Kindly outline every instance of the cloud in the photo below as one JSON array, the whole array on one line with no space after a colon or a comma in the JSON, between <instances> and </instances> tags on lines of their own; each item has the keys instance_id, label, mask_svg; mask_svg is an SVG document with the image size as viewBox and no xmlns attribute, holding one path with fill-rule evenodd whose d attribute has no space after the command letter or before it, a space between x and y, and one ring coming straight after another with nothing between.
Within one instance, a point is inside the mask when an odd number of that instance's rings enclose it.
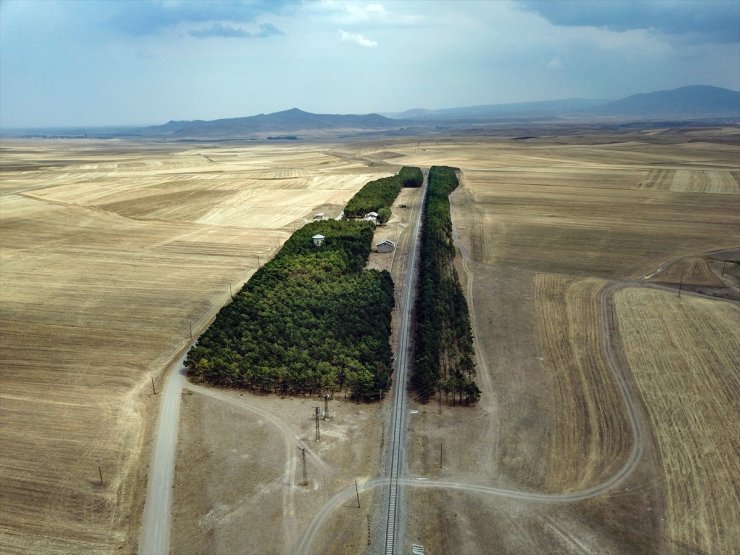
<instances>
[{"instance_id":1,"label":"cloud","mask_svg":"<svg viewBox=\"0 0 740 555\"><path fill-rule=\"evenodd\" d=\"M347 42L351 42L361 46L370 48L378 46L377 42L362 35L358 33L349 33L340 29L339 32L342 41Z\"/></svg>"},{"instance_id":2,"label":"cloud","mask_svg":"<svg viewBox=\"0 0 740 555\"><path fill-rule=\"evenodd\" d=\"M341 2L334 0L326 0L322 2L311 2L304 4L305 8L330 20L338 25L351 26L361 24L365 27L411 27L421 25L425 20L424 16L409 12L410 9L418 10L419 4L415 3L396 2L392 3L393 11L388 10L382 3L350 2Z\"/></svg>"},{"instance_id":3,"label":"cloud","mask_svg":"<svg viewBox=\"0 0 740 555\"><path fill-rule=\"evenodd\" d=\"M191 30L188 34L193 37L198 38L210 38L214 37L227 38L265 38L278 35L285 35L282 31L273 25L268 23L259 25L259 32L255 33L236 27L219 23L214 23L209 27Z\"/></svg>"},{"instance_id":4,"label":"cloud","mask_svg":"<svg viewBox=\"0 0 740 555\"><path fill-rule=\"evenodd\" d=\"M688 38L695 42L707 42L730 43L740 42L740 2L732 0L654 0L649 2L626 0L599 1L595 0L522 0L517 4L526 10L537 13L555 25L564 26L598 27L614 31L636 30L641 29L655 31L672 36Z\"/></svg>"},{"instance_id":5,"label":"cloud","mask_svg":"<svg viewBox=\"0 0 740 555\"><path fill-rule=\"evenodd\" d=\"M118 8L109 20L110 25L127 34L140 36L154 34L164 29L182 24L192 24L214 22L215 34L206 36L219 36L240 37L239 29L231 26L232 34L218 34L220 30L229 33L215 26L228 27L225 23L238 23L253 22L260 16L288 11L300 4L299 0L249 0L237 2L225 1L202 2L190 1L168 1L148 0L127 2L115 4Z\"/></svg>"},{"instance_id":6,"label":"cloud","mask_svg":"<svg viewBox=\"0 0 740 555\"><path fill-rule=\"evenodd\" d=\"M383 18L389 14L381 4L366 4L356 5L350 4L345 6L346 11L350 18L356 21L366 21L373 18Z\"/></svg>"}]
</instances>

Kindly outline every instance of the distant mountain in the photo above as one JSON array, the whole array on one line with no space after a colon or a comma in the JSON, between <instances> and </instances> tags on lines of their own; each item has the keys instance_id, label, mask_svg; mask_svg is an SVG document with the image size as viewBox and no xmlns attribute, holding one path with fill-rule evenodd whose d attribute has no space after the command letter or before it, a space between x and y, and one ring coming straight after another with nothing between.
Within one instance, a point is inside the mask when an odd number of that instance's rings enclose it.
<instances>
[{"instance_id":1,"label":"distant mountain","mask_svg":"<svg viewBox=\"0 0 740 555\"><path fill-rule=\"evenodd\" d=\"M499 124L533 125L555 121L599 121L640 123L700 121L740 121L740 92L713 86L698 85L634 95L614 101L578 98L519 103L495 104L432 110L426 109L414 109L399 113L351 115L309 113L296 108L268 114L215 120L171 121L165 124L140 128L104 128L0 129L0 136L32 137L129 138L160 138L180 140L197 140L268 139L293 140L304 137L355 136L371 135L400 136L422 133L439 133L446 129L468 127L472 124L494 123Z\"/></svg>"},{"instance_id":2,"label":"distant mountain","mask_svg":"<svg viewBox=\"0 0 740 555\"><path fill-rule=\"evenodd\" d=\"M216 137L242 137L269 132L289 132L348 129L357 130L373 130L399 127L399 121L390 119L377 114L358 115L314 114L294 108L289 110L267 114L261 114L253 116L205 121L201 120L187 121L171 121L163 125L147 127L143 130L145 134L158 136L211 138Z\"/></svg>"},{"instance_id":3,"label":"distant mountain","mask_svg":"<svg viewBox=\"0 0 740 555\"><path fill-rule=\"evenodd\" d=\"M660 116L658 117L675 116L685 117L692 116L731 116L740 117L740 92L714 86L696 85L673 89L633 95L598 107L596 111L600 114L607 115L615 115L649 117Z\"/></svg>"},{"instance_id":4,"label":"distant mountain","mask_svg":"<svg viewBox=\"0 0 740 555\"><path fill-rule=\"evenodd\" d=\"M606 104L607 100L573 98L569 99L516 103L483 105L477 106L430 110L426 109L413 109L399 113L386 113L385 116L408 120L477 120L496 119L510 117L531 117L564 115L591 109Z\"/></svg>"},{"instance_id":5,"label":"distant mountain","mask_svg":"<svg viewBox=\"0 0 740 555\"><path fill-rule=\"evenodd\" d=\"M640 119L708 117L740 117L740 92L718 87L698 85L662 91L634 95L615 101L575 98L571 99L518 103L498 104L433 110L421 109L413 109L402 113L384 114L389 117L420 122L432 122L473 121L480 122L513 118L604 117L623 117L633 119Z\"/></svg>"}]
</instances>

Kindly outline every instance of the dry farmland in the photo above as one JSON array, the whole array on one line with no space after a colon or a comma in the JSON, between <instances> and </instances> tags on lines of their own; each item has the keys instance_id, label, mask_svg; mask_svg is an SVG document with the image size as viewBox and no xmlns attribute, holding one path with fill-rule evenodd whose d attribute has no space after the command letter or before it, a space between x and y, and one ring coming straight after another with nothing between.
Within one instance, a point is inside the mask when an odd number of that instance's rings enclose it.
<instances>
[{"instance_id":1,"label":"dry farmland","mask_svg":"<svg viewBox=\"0 0 740 555\"><path fill-rule=\"evenodd\" d=\"M630 288L618 292L615 297L621 335L628 361L648 410L661 455L661 470L666 482L666 537L677 549L688 548L702 552L730 553L737 547L740 536L740 499L736 485L740 470L740 441L737 434L740 393L740 307L736 304L684 295L680 298L669 292Z\"/></svg>"},{"instance_id":2,"label":"dry farmland","mask_svg":"<svg viewBox=\"0 0 740 555\"><path fill-rule=\"evenodd\" d=\"M453 486L411 490L407 540L425 544L431 552L537 552L680 552L687 551L725 552L740 543L737 513L738 445L729 441L716 451L714 434L736 427L739 365L736 346L737 306L708 300L703 312L687 311L686 341L672 338L677 329L647 324L659 316L647 309L627 311L625 299L659 294L642 292L640 277L653 273L653 281L673 287L674 274L705 290L722 289L728 297L737 296L737 283L719 278L719 269L703 253L740 245L739 145L725 144L722 131L693 134L694 142L668 131L612 136L562 136L522 141L447 139L395 150L408 156L393 160L405 164L447 163L463 169L462 188L453 195L453 217L466 258L459 266L473 313L482 401L475 409L421 406L410 427L409 474L455 484L484 484L493 488L488 495L457 492ZM576 492L584 495L569 502L511 500L495 488L513 492ZM631 343L637 337L646 350L666 343L675 349L662 367ZM687 389L698 402L683 406L680 421L663 407L678 407ZM634 285L621 293L612 312L612 287ZM638 434L629 423L628 408L635 414ZM619 339L629 328L641 335ZM697 356L705 365L687 370ZM623 399L617 377L629 394ZM690 423L690 441L683 441ZM669 389L663 380L676 380ZM425 507L434 507L428 520Z\"/></svg>"},{"instance_id":3,"label":"dry farmland","mask_svg":"<svg viewBox=\"0 0 740 555\"><path fill-rule=\"evenodd\" d=\"M412 401L405 461L405 543L424 543L427 553L730 552L740 543L737 486L739 447L727 432L737 427L739 358L737 302L676 294L676 283L685 283L691 293L738 298L738 265L721 275L723 258L740 245L740 147L736 129L556 132L526 140L465 136L346 142L338 145L187 146L122 142L4 142L0 185L0 356L2 356L1 551L63 553L133 551L138 537L157 396L151 395L150 376L158 389L163 369L228 299L229 285L236 289L300 224L318 210L333 216L364 182L408 165L461 167L461 188L450 197L458 249L456 264L470 304L482 401L475 407L449 407L434 398L427 406ZM310 553L365 553L382 529L382 488L362 492L362 483L381 472L388 406L335 402L336 418L322 425L322 443L313 443L310 399L279 399L191 386L183 399L175 481L171 553L235 551L238 548L290 554L302 543L312 515L327 509L323 526L315 534ZM397 278L404 269L410 210L396 209L390 226L379 228L375 237L400 240L396 254L371 256L373 267L391 269ZM326 504L333 494L359 480L362 509L352 497ZM299 448L307 447L309 486L303 486ZM414 192L404 191L398 202L416 206Z\"/></svg>"},{"instance_id":4,"label":"dry farmland","mask_svg":"<svg viewBox=\"0 0 740 555\"><path fill-rule=\"evenodd\" d=\"M1 369L0 490L0 552L99 553L135 549L145 488L150 434L157 408L150 378L159 389L164 368L205 325L258 266L273 254L294 228L318 210L335 216L353 193L369 180L390 173L393 169L330 154L327 147L265 146L207 148L117 142L59 141L3 142L0 190L0 345Z\"/></svg>"}]
</instances>

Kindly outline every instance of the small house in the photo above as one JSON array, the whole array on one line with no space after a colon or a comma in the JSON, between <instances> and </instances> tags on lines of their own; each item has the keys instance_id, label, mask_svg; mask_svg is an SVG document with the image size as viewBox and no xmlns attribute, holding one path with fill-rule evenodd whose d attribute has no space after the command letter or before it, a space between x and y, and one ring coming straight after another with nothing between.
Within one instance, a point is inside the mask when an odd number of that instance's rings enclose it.
<instances>
[{"instance_id":1,"label":"small house","mask_svg":"<svg viewBox=\"0 0 740 555\"><path fill-rule=\"evenodd\" d=\"M387 239L377 244L377 253L384 253L393 252L396 246L396 243L388 239Z\"/></svg>"},{"instance_id":2,"label":"small house","mask_svg":"<svg viewBox=\"0 0 740 555\"><path fill-rule=\"evenodd\" d=\"M316 247L321 247L326 237L320 234L317 234L312 237L313 243Z\"/></svg>"}]
</instances>

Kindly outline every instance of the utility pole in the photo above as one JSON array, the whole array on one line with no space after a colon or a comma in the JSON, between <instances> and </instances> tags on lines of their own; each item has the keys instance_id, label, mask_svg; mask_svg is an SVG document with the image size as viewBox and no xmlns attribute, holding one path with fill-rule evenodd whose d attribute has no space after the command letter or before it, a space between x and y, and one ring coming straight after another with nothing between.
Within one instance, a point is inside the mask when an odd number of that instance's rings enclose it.
<instances>
[{"instance_id":1,"label":"utility pole","mask_svg":"<svg viewBox=\"0 0 740 555\"><path fill-rule=\"evenodd\" d=\"M319 417L320 407L315 407L315 427L316 441L320 441L320 432Z\"/></svg>"},{"instance_id":2,"label":"utility pole","mask_svg":"<svg viewBox=\"0 0 740 555\"><path fill-rule=\"evenodd\" d=\"M192 326L192 321L189 321L190 334L190 338L191 340L193 339Z\"/></svg>"},{"instance_id":3,"label":"utility pole","mask_svg":"<svg viewBox=\"0 0 740 555\"><path fill-rule=\"evenodd\" d=\"M151 383L154 396L155 394L156 396L156 391L153 379L153 377L149 377L151 378Z\"/></svg>"},{"instance_id":4,"label":"utility pole","mask_svg":"<svg viewBox=\"0 0 740 555\"><path fill-rule=\"evenodd\" d=\"M98 469L99 469L100 483L102 486L103 482L102 471L100 461L101 460L97 459Z\"/></svg>"},{"instance_id":5,"label":"utility pole","mask_svg":"<svg viewBox=\"0 0 740 555\"><path fill-rule=\"evenodd\" d=\"M301 448L302 455L303 473L303 484L304 486L308 485L307 475L306 456L306 450L305 448Z\"/></svg>"},{"instance_id":6,"label":"utility pole","mask_svg":"<svg viewBox=\"0 0 740 555\"><path fill-rule=\"evenodd\" d=\"M367 517L367 532L368 530L367 544L368 546L371 545L371 534L370 519L370 515L368 512Z\"/></svg>"},{"instance_id":7,"label":"utility pole","mask_svg":"<svg viewBox=\"0 0 740 555\"><path fill-rule=\"evenodd\" d=\"M328 408L329 393L325 393L324 396L324 414L323 419L325 420L329 417Z\"/></svg>"},{"instance_id":8,"label":"utility pole","mask_svg":"<svg viewBox=\"0 0 740 555\"><path fill-rule=\"evenodd\" d=\"M355 479L355 484L357 500L358 508L361 508L360 501L358 486L357 482Z\"/></svg>"},{"instance_id":9,"label":"utility pole","mask_svg":"<svg viewBox=\"0 0 740 555\"><path fill-rule=\"evenodd\" d=\"M229 288L230 296L233 300L232 284L233 283L229 282Z\"/></svg>"}]
</instances>

